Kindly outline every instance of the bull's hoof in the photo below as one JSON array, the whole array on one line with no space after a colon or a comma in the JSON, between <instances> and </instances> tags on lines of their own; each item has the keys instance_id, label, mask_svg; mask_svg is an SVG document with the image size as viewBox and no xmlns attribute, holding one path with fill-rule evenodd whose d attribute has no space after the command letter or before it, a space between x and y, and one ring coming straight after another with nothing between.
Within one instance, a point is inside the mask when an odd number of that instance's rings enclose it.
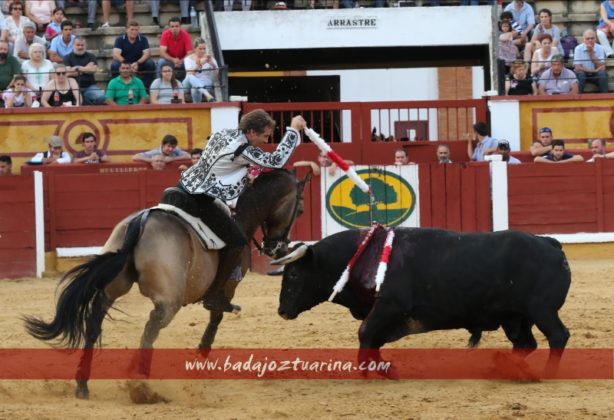
<instances>
[{"instance_id":1,"label":"bull's hoof","mask_svg":"<svg viewBox=\"0 0 614 420\"><path fill-rule=\"evenodd\" d=\"M398 370L394 365L390 364L388 368L385 370L377 371L378 374L387 379L394 380L398 380L400 379L400 375Z\"/></svg>"},{"instance_id":2,"label":"bull's hoof","mask_svg":"<svg viewBox=\"0 0 614 420\"><path fill-rule=\"evenodd\" d=\"M212 349L210 346L199 345L198 350L199 355L206 358L208 357Z\"/></svg>"},{"instance_id":3,"label":"bull's hoof","mask_svg":"<svg viewBox=\"0 0 614 420\"><path fill-rule=\"evenodd\" d=\"M88 388L86 384L78 384L75 390L75 397L79 399L88 400L89 400L89 392Z\"/></svg>"}]
</instances>

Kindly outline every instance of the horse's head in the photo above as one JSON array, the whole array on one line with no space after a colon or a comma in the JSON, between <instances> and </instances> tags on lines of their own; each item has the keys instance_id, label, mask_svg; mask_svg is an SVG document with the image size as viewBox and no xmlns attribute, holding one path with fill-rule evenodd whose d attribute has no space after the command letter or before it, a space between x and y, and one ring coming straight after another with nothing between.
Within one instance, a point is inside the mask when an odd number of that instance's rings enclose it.
<instances>
[{"instance_id":1,"label":"horse's head","mask_svg":"<svg viewBox=\"0 0 614 420\"><path fill-rule=\"evenodd\" d=\"M262 245L258 245L260 250L270 257L279 258L287 254L289 240L288 236L297 218L303 213L304 187L311 177L311 172L303 180L298 181L293 173L283 170L277 170L269 173L261 174L255 181L252 187L241 198L237 207L237 214L241 216L246 232L250 237L260 225L263 235Z\"/></svg>"}]
</instances>

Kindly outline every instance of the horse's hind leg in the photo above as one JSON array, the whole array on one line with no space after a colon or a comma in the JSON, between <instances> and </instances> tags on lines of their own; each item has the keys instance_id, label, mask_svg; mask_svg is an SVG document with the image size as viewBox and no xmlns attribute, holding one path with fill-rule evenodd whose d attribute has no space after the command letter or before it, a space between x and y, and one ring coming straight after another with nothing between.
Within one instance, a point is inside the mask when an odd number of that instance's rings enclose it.
<instances>
[{"instance_id":1,"label":"horse's hind leg","mask_svg":"<svg viewBox=\"0 0 614 420\"><path fill-rule=\"evenodd\" d=\"M150 316L143 333L140 346L141 350L138 365L138 373L148 377L150 371L152 351L150 351L153 347L153 343L157 338L161 329L166 327L172 320L180 308L180 303L154 302L154 309L150 312Z\"/></svg>"},{"instance_id":2,"label":"horse's hind leg","mask_svg":"<svg viewBox=\"0 0 614 420\"><path fill-rule=\"evenodd\" d=\"M75 391L75 397L82 399L89 399L89 391L87 383L90 376L93 351L93 347L100 336L102 331L102 323L110 307L115 300L129 291L132 285L132 281L125 277L120 276L107 286L106 292L106 296L100 293L92 303L92 316L86 320L86 336L84 348L79 363L76 375L77 385Z\"/></svg>"}]
</instances>

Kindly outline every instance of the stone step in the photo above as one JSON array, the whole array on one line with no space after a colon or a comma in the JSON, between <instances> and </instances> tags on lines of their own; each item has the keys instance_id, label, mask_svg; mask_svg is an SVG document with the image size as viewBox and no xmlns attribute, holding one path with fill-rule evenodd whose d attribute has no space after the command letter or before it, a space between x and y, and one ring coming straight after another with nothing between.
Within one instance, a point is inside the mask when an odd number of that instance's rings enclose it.
<instances>
[{"instance_id":1,"label":"stone step","mask_svg":"<svg viewBox=\"0 0 614 420\"><path fill-rule=\"evenodd\" d=\"M112 48L117 37L125 33L125 27L110 27L108 28L100 28L93 30L86 28L75 29L74 34L84 36L87 40L87 45L90 50ZM159 43L160 37L164 29L154 25L140 26L140 33L147 38L151 48L159 47ZM200 36L201 33L199 28L195 28L190 25L182 25L182 28L186 30L193 39Z\"/></svg>"}]
</instances>

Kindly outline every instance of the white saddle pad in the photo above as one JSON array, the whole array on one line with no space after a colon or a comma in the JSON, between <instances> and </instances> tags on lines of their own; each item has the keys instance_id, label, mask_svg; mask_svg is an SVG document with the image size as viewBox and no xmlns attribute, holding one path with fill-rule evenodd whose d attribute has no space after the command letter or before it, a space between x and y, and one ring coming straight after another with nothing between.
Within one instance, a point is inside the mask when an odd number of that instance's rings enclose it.
<instances>
[{"instance_id":1,"label":"white saddle pad","mask_svg":"<svg viewBox=\"0 0 614 420\"><path fill-rule=\"evenodd\" d=\"M213 250L217 250L226 246L225 242L216 235L209 227L204 224L202 220L191 215L179 208L168 204L158 204L157 206L151 207L151 210L160 210L177 215L179 217L185 221L189 225L190 225L201 241L205 248Z\"/></svg>"}]
</instances>

